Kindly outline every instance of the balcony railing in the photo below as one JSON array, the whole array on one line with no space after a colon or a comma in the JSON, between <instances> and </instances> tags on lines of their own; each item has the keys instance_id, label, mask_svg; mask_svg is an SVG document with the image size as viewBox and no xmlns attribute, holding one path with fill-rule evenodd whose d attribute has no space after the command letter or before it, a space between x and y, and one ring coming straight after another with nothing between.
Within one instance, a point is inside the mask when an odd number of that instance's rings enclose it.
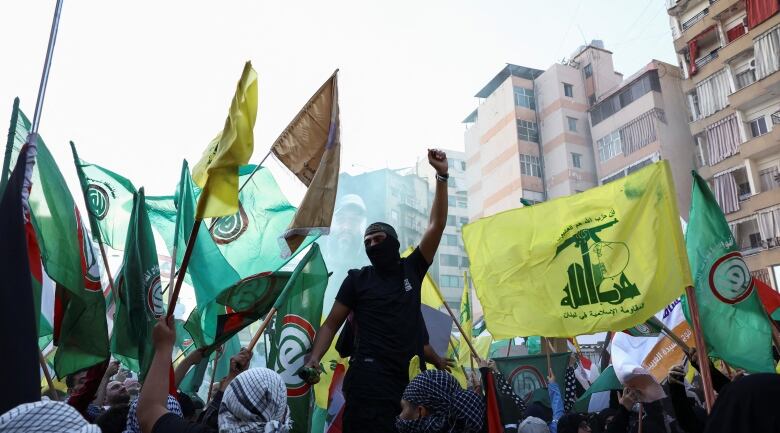
<instances>
[{"instance_id":1,"label":"balcony railing","mask_svg":"<svg viewBox=\"0 0 780 433\"><path fill-rule=\"evenodd\" d=\"M780 125L780 110L777 111L771 114L771 120L773 125Z\"/></svg>"},{"instance_id":2,"label":"balcony railing","mask_svg":"<svg viewBox=\"0 0 780 433\"><path fill-rule=\"evenodd\" d=\"M696 60L695 62L696 66L700 69L705 65L709 63L715 59L718 58L718 53L719 49L715 49L717 50L714 50L709 54Z\"/></svg>"},{"instance_id":3,"label":"balcony railing","mask_svg":"<svg viewBox=\"0 0 780 433\"><path fill-rule=\"evenodd\" d=\"M691 27L704 18L709 12L709 8L705 8L705 9L688 20L682 23L681 27L683 31L684 31Z\"/></svg>"}]
</instances>

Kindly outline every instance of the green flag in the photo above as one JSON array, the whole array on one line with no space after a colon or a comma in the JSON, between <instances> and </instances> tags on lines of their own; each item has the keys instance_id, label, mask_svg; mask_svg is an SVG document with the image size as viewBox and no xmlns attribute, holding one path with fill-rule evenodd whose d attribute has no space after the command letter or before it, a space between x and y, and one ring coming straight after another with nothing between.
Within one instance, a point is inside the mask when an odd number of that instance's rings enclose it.
<instances>
[{"instance_id":1,"label":"green flag","mask_svg":"<svg viewBox=\"0 0 780 433\"><path fill-rule=\"evenodd\" d=\"M630 328L625 330L624 332L632 336L637 337L656 337L660 334L662 330L662 326L660 326L660 322L649 320L646 322L642 323Z\"/></svg>"},{"instance_id":2,"label":"green flag","mask_svg":"<svg viewBox=\"0 0 780 433\"><path fill-rule=\"evenodd\" d=\"M73 157L89 216L91 230L97 241L104 243L117 250L124 248L131 213L133 205L133 195L136 190L132 183L127 179L111 171L99 166L85 162L79 158L74 143L70 142Z\"/></svg>"},{"instance_id":3,"label":"green flag","mask_svg":"<svg viewBox=\"0 0 780 433\"><path fill-rule=\"evenodd\" d=\"M144 188L141 188L135 196L124 252L123 264L117 288L119 294L111 343L112 353L132 370L138 372L142 382L151 363L154 351L151 336L152 330L158 317L164 313L159 267L153 234L145 206Z\"/></svg>"},{"instance_id":4,"label":"green flag","mask_svg":"<svg viewBox=\"0 0 780 433\"><path fill-rule=\"evenodd\" d=\"M722 359L732 366L743 368L750 372L774 372L772 352L771 328L758 296L748 267L742 257L736 242L725 218L706 182L694 171L690 214L686 236L687 253L694 282L695 292L704 339L710 356ZM688 300L684 295L683 301L685 316L691 322Z\"/></svg>"},{"instance_id":5,"label":"green flag","mask_svg":"<svg viewBox=\"0 0 780 433\"><path fill-rule=\"evenodd\" d=\"M618 379L615 373L612 365L611 365L602 372L596 380L576 402L574 407L577 412L586 413L589 411L589 405L592 394L605 391L616 390L622 390L623 386Z\"/></svg>"},{"instance_id":6,"label":"green flag","mask_svg":"<svg viewBox=\"0 0 780 433\"><path fill-rule=\"evenodd\" d=\"M108 336L104 300L101 288L98 256L95 252L90 237L63 176L42 138L38 136L38 150L37 161L33 169L30 203L32 225L39 249L44 272L56 283L56 307L53 322L53 338L58 348L54 365L58 377L63 377L74 372L104 361L108 356ZM12 148L6 152L8 163L12 166L31 127L29 120L19 109ZM41 299L39 292L36 299Z\"/></svg>"},{"instance_id":7,"label":"green flag","mask_svg":"<svg viewBox=\"0 0 780 433\"><path fill-rule=\"evenodd\" d=\"M313 392L310 385L306 384L297 374L299 369L303 366L304 357L311 349L315 335L320 326L324 293L327 286L328 272L319 250L319 246L315 243L293 272L287 285L274 305L278 311L276 315L276 331L273 337L267 366L279 373L284 380L287 387L289 405L293 422L293 433L304 433L308 431L308 423Z\"/></svg>"},{"instance_id":8,"label":"green flag","mask_svg":"<svg viewBox=\"0 0 780 433\"><path fill-rule=\"evenodd\" d=\"M520 356L500 358L495 359L496 365L499 370L507 379L516 394L528 402L533 400L534 391L548 387L547 375L548 369L546 355L530 355L528 356ZM565 373L571 353L565 353L550 354L550 364L562 394L565 388ZM538 395L546 395L538 391Z\"/></svg>"}]
</instances>

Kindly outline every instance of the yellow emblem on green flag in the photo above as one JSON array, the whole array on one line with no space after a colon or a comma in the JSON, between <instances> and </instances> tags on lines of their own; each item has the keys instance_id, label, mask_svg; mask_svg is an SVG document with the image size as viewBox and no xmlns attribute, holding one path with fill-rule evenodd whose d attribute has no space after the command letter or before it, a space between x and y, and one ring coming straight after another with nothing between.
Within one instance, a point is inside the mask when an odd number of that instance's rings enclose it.
<instances>
[{"instance_id":1,"label":"yellow emblem on green flag","mask_svg":"<svg viewBox=\"0 0 780 433\"><path fill-rule=\"evenodd\" d=\"M471 263L470 270L489 330L496 340L529 335L562 337L629 328L645 321L678 297L685 287L692 284L669 165L665 160L648 166L629 176L579 194L497 214L464 226L463 238Z\"/></svg>"},{"instance_id":2,"label":"yellow emblem on green flag","mask_svg":"<svg viewBox=\"0 0 780 433\"><path fill-rule=\"evenodd\" d=\"M192 176L194 181L202 190L197 206L196 218L200 219L230 215L238 213L239 167L248 163L254 148L253 131L257 115L258 101L257 74L248 61L237 86L223 130L211 142L203 154L200 161L193 167Z\"/></svg>"}]
</instances>

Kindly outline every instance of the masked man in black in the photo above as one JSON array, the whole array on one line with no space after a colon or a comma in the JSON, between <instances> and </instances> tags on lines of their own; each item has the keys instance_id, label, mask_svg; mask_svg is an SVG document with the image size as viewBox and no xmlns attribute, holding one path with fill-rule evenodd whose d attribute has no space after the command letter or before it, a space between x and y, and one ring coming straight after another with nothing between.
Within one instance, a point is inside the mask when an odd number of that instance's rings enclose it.
<instances>
[{"instance_id":1,"label":"masked man in black","mask_svg":"<svg viewBox=\"0 0 780 433\"><path fill-rule=\"evenodd\" d=\"M433 260L446 224L448 206L447 197L448 166L446 154L439 150L428 150L428 161L436 171L436 188L429 224L418 246L408 257L400 258L398 237L392 226L380 222L369 225L364 236L364 244L371 266L350 270L340 288L331 311L316 336L304 367L319 368L321 358L329 347L336 333L352 312L353 316L351 324L354 340L350 362L343 386L346 402L342 421L344 432L395 432L395 421L401 410L400 403L402 394L408 382L410 359L417 354L438 369L448 369L448 363L436 354L428 343L428 338L421 312L421 285L426 272Z\"/></svg>"}]
</instances>

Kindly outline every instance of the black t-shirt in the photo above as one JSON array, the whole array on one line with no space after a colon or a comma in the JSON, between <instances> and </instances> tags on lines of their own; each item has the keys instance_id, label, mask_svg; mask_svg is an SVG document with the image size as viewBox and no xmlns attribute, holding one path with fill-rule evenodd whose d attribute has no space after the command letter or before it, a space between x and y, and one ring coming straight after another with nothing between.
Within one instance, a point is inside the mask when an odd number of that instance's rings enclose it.
<instances>
[{"instance_id":1,"label":"black t-shirt","mask_svg":"<svg viewBox=\"0 0 780 433\"><path fill-rule=\"evenodd\" d=\"M388 275L379 274L373 266L366 266L359 270L350 270L335 299L352 310L354 315L353 324L356 335L355 347L353 356L359 358L374 358L381 362L407 366L409 359L421 351L421 328L425 330L420 307L422 282L429 265L417 247L409 256L401 259L399 272Z\"/></svg>"},{"instance_id":2,"label":"black t-shirt","mask_svg":"<svg viewBox=\"0 0 780 433\"><path fill-rule=\"evenodd\" d=\"M152 433L216 433L216 430L213 429L202 424L192 423L185 420L175 414L168 412L159 418L155 423L152 430Z\"/></svg>"}]
</instances>

